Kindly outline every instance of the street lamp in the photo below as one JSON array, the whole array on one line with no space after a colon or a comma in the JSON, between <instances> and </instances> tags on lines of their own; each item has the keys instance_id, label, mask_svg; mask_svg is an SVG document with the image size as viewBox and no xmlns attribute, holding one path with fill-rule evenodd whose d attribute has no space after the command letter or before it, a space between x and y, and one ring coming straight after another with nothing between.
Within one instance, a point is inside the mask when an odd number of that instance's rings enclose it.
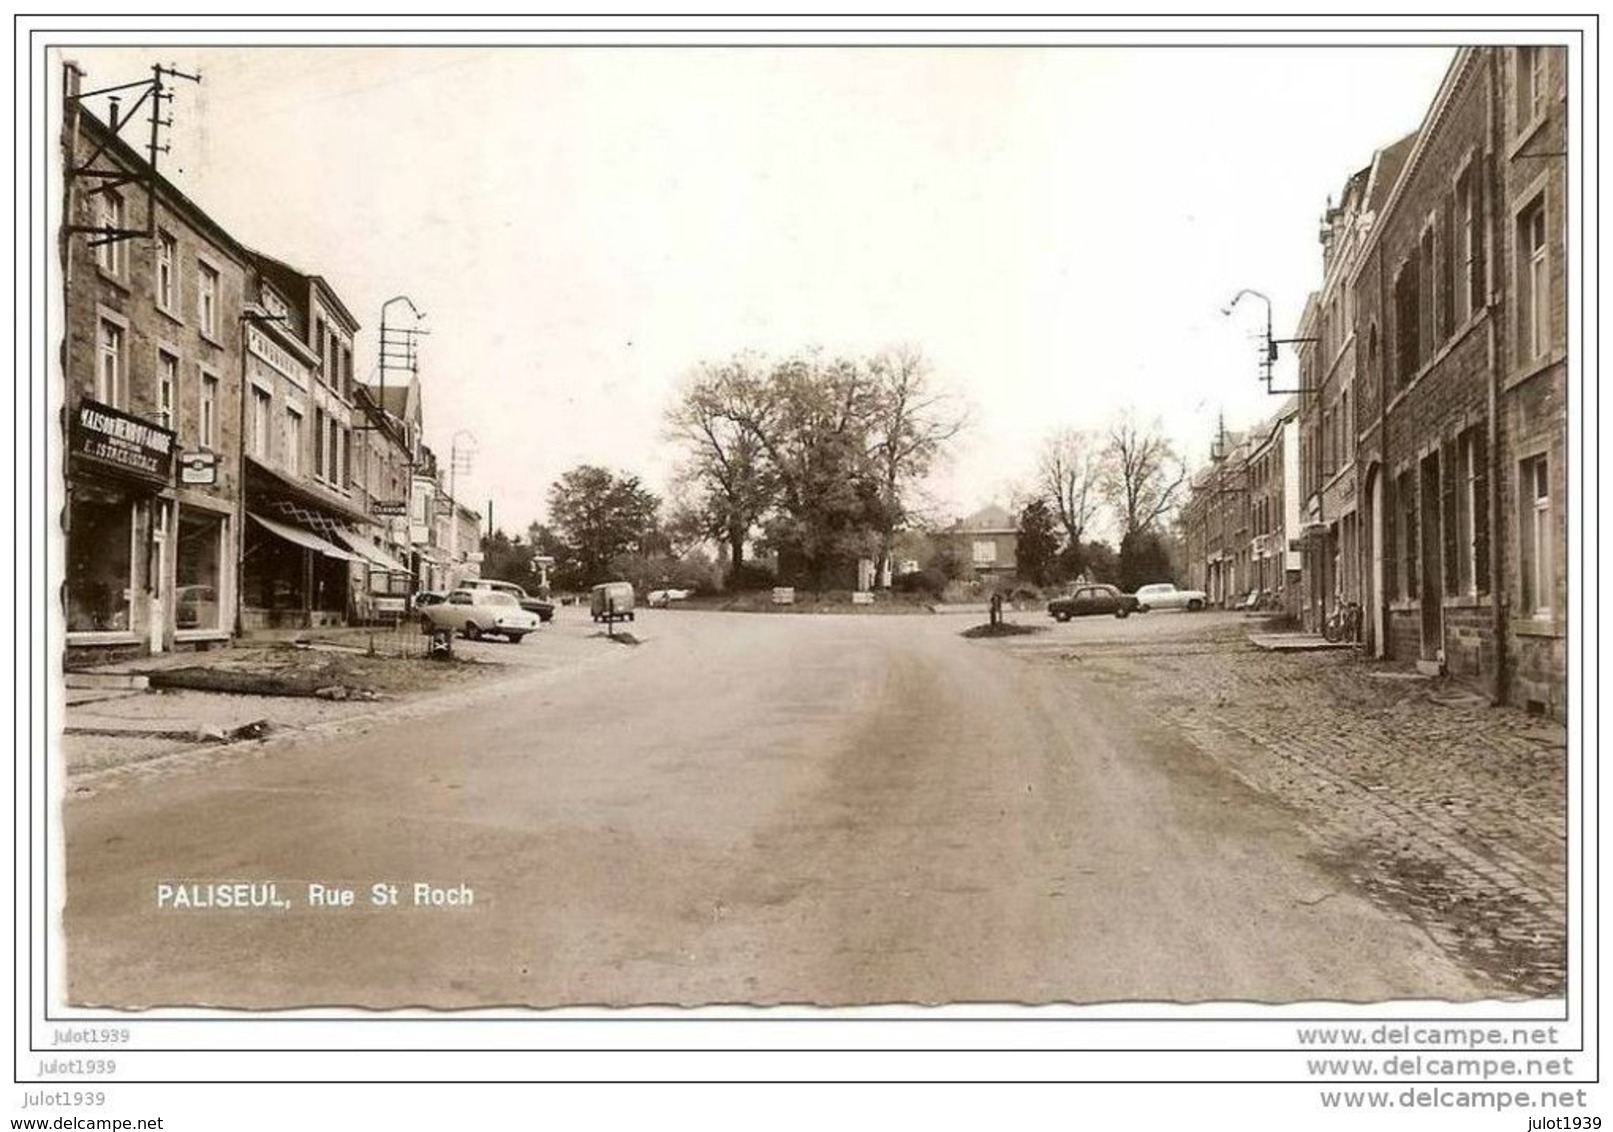
<instances>
[{"instance_id":1,"label":"street lamp","mask_svg":"<svg viewBox=\"0 0 1613 1132\"><path fill-rule=\"evenodd\" d=\"M1273 377L1273 366L1278 356L1278 345L1286 344L1312 343L1319 340L1313 337L1274 339L1272 329L1272 305L1270 299L1263 293L1253 289L1243 288L1220 310L1223 315L1230 316L1242 298L1248 296L1258 299L1265 305L1266 318L1259 367L1259 377L1265 382L1268 394L1285 394L1314 392L1311 388L1301 385L1293 389L1276 389L1272 387Z\"/></svg>"}]
</instances>

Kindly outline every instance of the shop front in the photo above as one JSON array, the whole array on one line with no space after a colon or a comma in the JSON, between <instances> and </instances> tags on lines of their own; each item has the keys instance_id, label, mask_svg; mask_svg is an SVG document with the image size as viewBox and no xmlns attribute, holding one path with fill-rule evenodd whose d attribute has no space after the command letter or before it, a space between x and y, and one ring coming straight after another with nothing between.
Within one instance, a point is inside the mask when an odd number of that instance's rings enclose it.
<instances>
[{"instance_id":1,"label":"shop front","mask_svg":"<svg viewBox=\"0 0 1613 1132\"><path fill-rule=\"evenodd\" d=\"M342 533L364 517L349 505L290 480L248 458L241 570L240 627L243 632L271 629L313 628L346 625L355 619L352 579L355 564L366 560L343 541Z\"/></svg>"},{"instance_id":2,"label":"shop front","mask_svg":"<svg viewBox=\"0 0 1613 1132\"><path fill-rule=\"evenodd\" d=\"M70 662L90 662L162 651L169 644L168 585L170 503L161 497L173 478L174 432L106 405L85 399L71 409L67 440L67 498L63 517L66 539L62 598Z\"/></svg>"}]
</instances>

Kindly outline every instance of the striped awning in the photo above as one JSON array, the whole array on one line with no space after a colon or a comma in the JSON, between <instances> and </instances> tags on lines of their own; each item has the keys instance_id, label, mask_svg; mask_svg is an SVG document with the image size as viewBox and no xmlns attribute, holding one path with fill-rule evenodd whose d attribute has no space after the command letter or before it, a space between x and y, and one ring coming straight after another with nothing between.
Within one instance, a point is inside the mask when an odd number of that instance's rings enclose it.
<instances>
[{"instance_id":1,"label":"striped awning","mask_svg":"<svg viewBox=\"0 0 1613 1132\"><path fill-rule=\"evenodd\" d=\"M247 516L266 530L284 540L330 557L348 561L362 561L361 556L338 546L307 530L274 520L249 511Z\"/></svg>"},{"instance_id":2,"label":"striped awning","mask_svg":"<svg viewBox=\"0 0 1613 1132\"><path fill-rule=\"evenodd\" d=\"M371 542L359 533L346 530L336 530L339 539L359 555L375 566L392 572L409 573L408 568Z\"/></svg>"}]
</instances>

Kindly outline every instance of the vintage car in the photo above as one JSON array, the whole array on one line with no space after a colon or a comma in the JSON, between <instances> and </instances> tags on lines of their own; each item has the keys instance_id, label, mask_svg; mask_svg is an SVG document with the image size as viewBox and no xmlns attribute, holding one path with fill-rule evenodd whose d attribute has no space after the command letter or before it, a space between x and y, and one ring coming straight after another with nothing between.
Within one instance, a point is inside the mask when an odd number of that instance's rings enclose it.
<instances>
[{"instance_id":1,"label":"vintage car","mask_svg":"<svg viewBox=\"0 0 1613 1132\"><path fill-rule=\"evenodd\" d=\"M527 634L538 630L540 622L537 615L522 609L514 597L507 593L489 588L461 588L448 592L443 601L419 609L423 628L464 632L466 639L477 640L486 635L498 635L518 644Z\"/></svg>"},{"instance_id":2,"label":"vintage car","mask_svg":"<svg viewBox=\"0 0 1613 1132\"><path fill-rule=\"evenodd\" d=\"M651 591L647 594L646 601L648 606L652 608L667 608L673 603L687 600L691 595L693 591L685 589L661 589Z\"/></svg>"},{"instance_id":3,"label":"vintage car","mask_svg":"<svg viewBox=\"0 0 1613 1132\"><path fill-rule=\"evenodd\" d=\"M1136 595L1125 594L1111 584L1078 584L1069 595L1048 602L1048 612L1056 621L1065 622L1073 617L1096 614L1111 614L1118 618L1125 618L1139 607Z\"/></svg>"},{"instance_id":4,"label":"vintage car","mask_svg":"<svg viewBox=\"0 0 1613 1132\"><path fill-rule=\"evenodd\" d=\"M1207 604L1207 595L1202 591L1178 589L1173 583L1157 583L1140 586L1136 592L1139 613L1157 609L1181 609L1196 611L1204 609Z\"/></svg>"},{"instance_id":5,"label":"vintage car","mask_svg":"<svg viewBox=\"0 0 1613 1132\"><path fill-rule=\"evenodd\" d=\"M604 620L634 620L634 603L635 593L631 582L613 581L592 586L590 608L592 619L597 622Z\"/></svg>"},{"instance_id":6,"label":"vintage car","mask_svg":"<svg viewBox=\"0 0 1613 1132\"><path fill-rule=\"evenodd\" d=\"M494 579L465 579L461 584L462 588L495 590L506 593L515 598L522 608L534 614L545 624L553 619L555 607L551 601L528 593L516 583Z\"/></svg>"}]
</instances>

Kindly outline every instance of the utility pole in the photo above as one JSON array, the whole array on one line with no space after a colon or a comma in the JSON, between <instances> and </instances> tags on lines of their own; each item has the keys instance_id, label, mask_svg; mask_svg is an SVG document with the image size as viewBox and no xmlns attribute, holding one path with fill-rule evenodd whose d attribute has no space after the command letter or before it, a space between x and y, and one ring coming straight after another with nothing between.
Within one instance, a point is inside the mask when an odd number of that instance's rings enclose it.
<instances>
[{"instance_id":1,"label":"utility pole","mask_svg":"<svg viewBox=\"0 0 1613 1132\"><path fill-rule=\"evenodd\" d=\"M200 84L202 75L183 72L173 66L153 65L151 78L85 91L79 90L82 73L72 62L64 64L65 98L70 144L66 166L67 209L63 233L89 233L91 248L135 238L156 239L156 201L159 155L170 152L171 146L163 140L163 130L173 126L174 118L165 115L174 96L165 79L180 79ZM90 100L105 97L107 104L105 119L113 139L117 138L149 101L148 134L145 147L145 168L132 173L105 156L111 141L101 143L82 161L77 160L76 147L80 114ZM134 228L127 223L75 224L73 220L72 196L75 184L86 179L96 182L89 195L112 193L128 183L143 184L146 190L146 221L144 227ZM126 112L122 109L123 100L140 92Z\"/></svg>"}]
</instances>

